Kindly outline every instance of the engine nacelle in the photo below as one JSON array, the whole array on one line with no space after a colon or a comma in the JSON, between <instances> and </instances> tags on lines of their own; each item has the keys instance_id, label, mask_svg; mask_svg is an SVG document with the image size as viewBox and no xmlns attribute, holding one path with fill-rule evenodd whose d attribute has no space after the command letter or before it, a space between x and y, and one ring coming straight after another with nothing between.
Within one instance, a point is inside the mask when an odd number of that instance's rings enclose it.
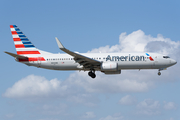
<instances>
[{"instance_id":1,"label":"engine nacelle","mask_svg":"<svg viewBox=\"0 0 180 120\"><path fill-rule=\"evenodd\" d=\"M104 71L104 74L109 74L107 75L116 74L121 74L121 70L117 70L119 71Z\"/></svg>"},{"instance_id":2,"label":"engine nacelle","mask_svg":"<svg viewBox=\"0 0 180 120\"><path fill-rule=\"evenodd\" d=\"M103 62L101 65L101 70L102 72L109 71L118 71L118 64L115 62Z\"/></svg>"}]
</instances>

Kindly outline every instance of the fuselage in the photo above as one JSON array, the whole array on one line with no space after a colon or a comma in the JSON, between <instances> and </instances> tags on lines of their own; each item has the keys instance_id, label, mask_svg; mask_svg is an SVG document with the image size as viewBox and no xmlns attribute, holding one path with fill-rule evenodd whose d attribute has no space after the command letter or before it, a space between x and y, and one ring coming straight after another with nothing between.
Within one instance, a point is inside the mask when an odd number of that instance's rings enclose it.
<instances>
[{"instance_id":1,"label":"fuselage","mask_svg":"<svg viewBox=\"0 0 180 120\"><path fill-rule=\"evenodd\" d=\"M169 67L177 63L176 62L176 61L168 57L168 56L155 53L149 53L151 56L147 56L146 53L81 53L81 55L83 55L95 60L99 61L103 63L108 62L116 62L118 65L118 70L129 69L161 69ZM19 61L30 66L34 66L47 69L58 70L88 70L90 69L86 69L81 65L77 62L75 61L73 57L67 54L51 54L43 55L43 54L38 58L44 58L44 61L40 60L40 59L36 61ZM101 71L101 69L97 68L94 69L97 71Z\"/></svg>"},{"instance_id":2,"label":"fuselage","mask_svg":"<svg viewBox=\"0 0 180 120\"><path fill-rule=\"evenodd\" d=\"M12 53L8 52L4 52L15 58L16 61L23 63L27 65L42 68L54 70L80 70L89 71L88 74L90 77L95 78L96 76L95 71L100 71L106 74L120 74L122 69L159 69L158 75L161 75L160 70L163 70L177 63L176 62L176 61L165 55L163 55L155 53L81 53L73 52L65 48L62 44L58 39L59 38L55 38L58 46L61 50L65 52L67 54L54 54L50 53L37 49L20 29L15 25L10 25L10 27L17 54Z\"/></svg>"}]
</instances>

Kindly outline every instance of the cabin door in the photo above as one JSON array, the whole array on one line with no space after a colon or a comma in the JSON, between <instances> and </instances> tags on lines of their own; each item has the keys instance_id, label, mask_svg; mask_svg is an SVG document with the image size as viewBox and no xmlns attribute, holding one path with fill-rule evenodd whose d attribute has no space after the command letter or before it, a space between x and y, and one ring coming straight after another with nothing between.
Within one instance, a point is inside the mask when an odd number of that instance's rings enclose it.
<instances>
[{"instance_id":1,"label":"cabin door","mask_svg":"<svg viewBox=\"0 0 180 120\"><path fill-rule=\"evenodd\" d=\"M38 57L37 60L38 67L42 66L41 65L41 57Z\"/></svg>"}]
</instances>

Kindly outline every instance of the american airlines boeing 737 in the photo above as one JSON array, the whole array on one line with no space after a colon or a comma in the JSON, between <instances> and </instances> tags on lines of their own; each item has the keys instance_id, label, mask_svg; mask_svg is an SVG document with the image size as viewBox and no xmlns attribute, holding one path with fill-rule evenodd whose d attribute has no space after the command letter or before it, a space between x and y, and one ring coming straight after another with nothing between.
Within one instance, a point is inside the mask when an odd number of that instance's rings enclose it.
<instances>
[{"instance_id":1,"label":"american airlines boeing 737","mask_svg":"<svg viewBox=\"0 0 180 120\"><path fill-rule=\"evenodd\" d=\"M4 52L15 58L15 60L21 63L23 63L29 66L33 66L41 68L49 69L54 70L78 70L89 71L88 74L90 77L95 78L96 76L95 71L100 71L106 74L120 74L121 70L128 69L158 69L158 75L161 75L161 70L165 70L166 68L176 64L177 62L169 57L169 56L156 53L147 53L149 52L141 53L81 53L73 52L65 48L62 44L58 39L59 38L55 38L57 43L58 47L67 54L55 54L43 51L36 48L20 29L15 25L10 25L10 27L15 46L17 53L17 54L12 53L8 52Z\"/></svg>"}]
</instances>

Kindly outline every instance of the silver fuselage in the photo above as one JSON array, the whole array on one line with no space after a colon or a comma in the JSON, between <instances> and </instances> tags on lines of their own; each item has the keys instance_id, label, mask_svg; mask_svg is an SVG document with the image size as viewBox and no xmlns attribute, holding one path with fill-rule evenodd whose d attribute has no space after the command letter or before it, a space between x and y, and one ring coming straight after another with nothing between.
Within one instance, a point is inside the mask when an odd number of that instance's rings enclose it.
<instances>
[{"instance_id":1,"label":"silver fuselage","mask_svg":"<svg viewBox=\"0 0 180 120\"><path fill-rule=\"evenodd\" d=\"M146 53L82 53L80 54L96 60L103 62L116 62L118 65L118 70L129 69L163 69L171 66L177 63L176 62L176 61L170 58L163 58L164 55L159 54L155 53L150 53L150 54L153 59L153 61L149 59L149 57L144 54ZM43 54L42 55L38 57L44 57L45 59L45 61L37 61L21 62L30 66L34 66L47 69L58 70L88 70L90 69L86 69L74 60L73 57L67 54L47 54L49 55ZM101 69L97 68L94 69L97 71L101 71Z\"/></svg>"}]
</instances>

